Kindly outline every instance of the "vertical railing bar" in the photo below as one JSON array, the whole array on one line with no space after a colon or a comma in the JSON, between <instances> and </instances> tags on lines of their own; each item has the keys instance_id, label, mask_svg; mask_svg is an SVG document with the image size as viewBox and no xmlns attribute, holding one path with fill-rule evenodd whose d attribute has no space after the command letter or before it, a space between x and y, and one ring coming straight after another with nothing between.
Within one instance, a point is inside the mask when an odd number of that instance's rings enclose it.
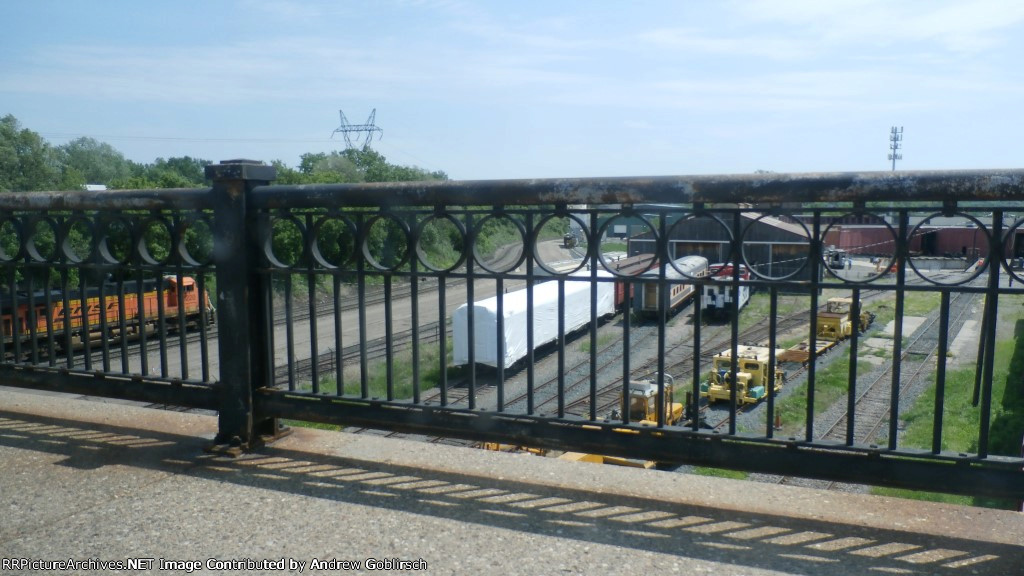
<instances>
[{"instance_id":1,"label":"vertical railing bar","mask_svg":"<svg viewBox=\"0 0 1024 576\"><path fill-rule=\"evenodd\" d=\"M162 272L157 274L155 298L157 302L159 335L160 365L160 371L161 377L166 378L169 374L167 341L168 325L166 314L166 292L170 289L165 287L165 278Z\"/></svg>"},{"instance_id":2,"label":"vertical railing bar","mask_svg":"<svg viewBox=\"0 0 1024 576\"><path fill-rule=\"evenodd\" d=\"M948 335L951 294L949 289L941 290L940 313L939 342L937 359L936 376L936 386L933 425L932 452L937 455L941 452L945 395L947 356L949 346Z\"/></svg>"},{"instance_id":3,"label":"vertical railing bar","mask_svg":"<svg viewBox=\"0 0 1024 576\"><path fill-rule=\"evenodd\" d=\"M468 362L467 403L468 409L475 409L475 392L477 383L476 348L477 343L476 328L475 284L474 279L474 269L472 259L466 259L466 304L467 308L466 325L466 338L468 349ZM467 224L472 230L473 218L470 213L467 217ZM504 358L499 356L495 360L496 364L504 364ZM498 340L502 339L500 334Z\"/></svg>"},{"instance_id":4,"label":"vertical railing bar","mask_svg":"<svg viewBox=\"0 0 1024 576\"><path fill-rule=\"evenodd\" d=\"M35 279L34 274L27 274L28 286L27 301L29 340L29 355L30 363L34 365L39 363L38 338L38 322L37 305L35 301ZM68 307L62 309L64 319L62 322L67 332ZM47 306L47 325L51 324L51 319L52 313ZM44 292L48 300L50 291L47 283L44 287ZM62 288L65 293L64 299L67 300L66 286ZM65 350L71 351L70 345ZM67 355L71 356L70 351Z\"/></svg>"},{"instance_id":5,"label":"vertical railing bar","mask_svg":"<svg viewBox=\"0 0 1024 576\"><path fill-rule=\"evenodd\" d=\"M341 276L337 274L332 276L333 300L333 318L335 341L334 351L335 390L335 395L340 396L344 395L344 366L343 357L344 345L343 336L341 290Z\"/></svg>"},{"instance_id":6,"label":"vertical railing bar","mask_svg":"<svg viewBox=\"0 0 1024 576\"><path fill-rule=\"evenodd\" d=\"M990 299L987 294L984 297L982 318L980 330L980 336L978 340L978 345L975 363L975 375L972 399L972 406L977 407L980 402L982 379L984 375L984 361L987 343L984 335L988 333Z\"/></svg>"},{"instance_id":7,"label":"vertical railing bar","mask_svg":"<svg viewBox=\"0 0 1024 576\"><path fill-rule=\"evenodd\" d=\"M862 313L859 287L854 287L851 292L851 298L852 302L850 311L851 333L848 373L847 416L846 445L853 446L855 442L855 422L858 372L857 366L860 330L860 318Z\"/></svg>"},{"instance_id":8,"label":"vertical railing bar","mask_svg":"<svg viewBox=\"0 0 1024 576\"><path fill-rule=\"evenodd\" d=\"M496 356L497 360L496 365L497 375L496 379L497 389L497 411L504 412L505 351L505 344L504 305L505 290L503 277L499 275L495 280L496 308Z\"/></svg>"},{"instance_id":9,"label":"vertical railing bar","mask_svg":"<svg viewBox=\"0 0 1024 576\"><path fill-rule=\"evenodd\" d=\"M557 299L558 323L557 378L557 417L562 419L565 415L565 347L566 337L565 333L566 329L565 306L565 280L564 276L560 276L557 281Z\"/></svg>"},{"instance_id":10,"label":"vertical railing bar","mask_svg":"<svg viewBox=\"0 0 1024 576\"><path fill-rule=\"evenodd\" d=\"M731 355L730 370L730 411L729 434L734 435L737 431L736 420L738 407L739 361L739 319L738 312L734 314L731 307L730 312L730 351ZM729 259L733 262L734 278L738 278L738 273L740 258L740 244L742 237L742 223L740 211L736 210L732 213L732 236L729 249L730 250ZM772 386L768 385L766 389L770 390ZM737 298L733 297L734 303Z\"/></svg>"},{"instance_id":11,"label":"vertical railing bar","mask_svg":"<svg viewBox=\"0 0 1024 576\"><path fill-rule=\"evenodd\" d=\"M297 387L296 376L294 331L293 324L294 319L293 302L293 275L286 271L284 275L285 332L287 355L287 365L288 391L296 391Z\"/></svg>"},{"instance_id":12,"label":"vertical railing bar","mask_svg":"<svg viewBox=\"0 0 1024 576\"><path fill-rule=\"evenodd\" d=\"M386 397L388 401L394 400L394 341L393 326L394 322L392 301L393 275L389 273L384 275L384 296L385 342L386 349L385 356L386 378Z\"/></svg>"},{"instance_id":13,"label":"vertical railing bar","mask_svg":"<svg viewBox=\"0 0 1024 576\"><path fill-rule=\"evenodd\" d=\"M109 337L110 333L108 319L108 310L106 288L107 284L106 280L101 274L98 283L98 313L99 327L101 335L101 363L103 372L108 374L111 370Z\"/></svg>"},{"instance_id":14,"label":"vertical railing bar","mask_svg":"<svg viewBox=\"0 0 1024 576\"><path fill-rule=\"evenodd\" d=\"M412 325L411 330L412 341L411 346L412 378L412 399L414 404L419 404L421 393L420 370L420 363L419 286L418 258L414 257L410 261L410 308Z\"/></svg>"},{"instance_id":15,"label":"vertical railing bar","mask_svg":"<svg viewBox=\"0 0 1024 576\"><path fill-rule=\"evenodd\" d=\"M360 377L360 394L362 398L369 398L369 374L367 342L366 293L365 258L359 257L357 260L357 277L358 305L357 314L359 329Z\"/></svg>"},{"instance_id":16,"label":"vertical railing bar","mask_svg":"<svg viewBox=\"0 0 1024 576\"><path fill-rule=\"evenodd\" d=\"M899 224L898 241L896 247L896 258L897 266L895 316L892 381L891 380L888 436L888 450L895 450L898 444L899 398L902 378L901 369L901 362L904 355L902 341L904 316L906 280L906 259L909 254L907 242L909 215L906 209L901 209L899 213Z\"/></svg>"},{"instance_id":17,"label":"vertical railing bar","mask_svg":"<svg viewBox=\"0 0 1024 576\"><path fill-rule=\"evenodd\" d=\"M48 288L44 290L44 302L46 313L46 318L45 322L47 337L47 343L46 347L49 358L47 364L52 367L55 367L57 363L53 324L53 301L51 292ZM43 275L44 286L49 287L50 284L52 271L50 267L45 267Z\"/></svg>"},{"instance_id":18,"label":"vertical railing bar","mask_svg":"<svg viewBox=\"0 0 1024 576\"><path fill-rule=\"evenodd\" d=\"M277 348L276 343L278 339L275 330L276 315L273 292L273 274L269 266L265 272L259 272L262 281L259 285L263 287L262 293L252 295L253 303L261 307L265 311L260 316L267 325L262 328L265 334L267 345L260 347L266 351L265 356L262 360L264 370L267 374L268 381L277 386ZM262 214L257 217L258 227L269 227L269 218L266 214Z\"/></svg>"},{"instance_id":19,"label":"vertical railing bar","mask_svg":"<svg viewBox=\"0 0 1024 576\"><path fill-rule=\"evenodd\" d=\"M208 345L209 343L209 331L208 326L211 320L210 316L212 312L209 308L208 295L205 274L203 270L197 268L194 272L196 284L198 303L200 309L199 318L199 325L200 339L199 346L201 366L201 373L203 382L210 382L210 362Z\"/></svg>"},{"instance_id":20,"label":"vertical railing bar","mask_svg":"<svg viewBox=\"0 0 1024 576\"><path fill-rule=\"evenodd\" d=\"M821 210L814 210L812 240L809 247L810 296L809 353L805 422L805 438L807 442L812 442L814 437L816 386L818 346L817 334L818 330L819 296L819 290L821 290L821 251L820 247L821 229Z\"/></svg>"},{"instance_id":21,"label":"vertical railing bar","mask_svg":"<svg viewBox=\"0 0 1024 576\"><path fill-rule=\"evenodd\" d=\"M118 315L118 323L121 336L119 344L120 349L122 373L126 374L130 373L130 360L128 352L128 336L129 330L127 302L125 291L125 281L123 277L119 277L117 283Z\"/></svg>"},{"instance_id":22,"label":"vertical railing bar","mask_svg":"<svg viewBox=\"0 0 1024 576\"><path fill-rule=\"evenodd\" d=\"M1003 253L1002 226L1003 216L1002 210L997 209L992 211L992 238L989 244L989 253L988 258L989 274L986 298L989 302L988 311L988 324L981 338L986 341L984 372L985 376L982 380L978 454L979 458L987 458L989 454L989 440L990 432L996 339L998 331L998 307L1000 266L1004 262Z\"/></svg>"},{"instance_id":23,"label":"vertical railing bar","mask_svg":"<svg viewBox=\"0 0 1024 576\"><path fill-rule=\"evenodd\" d=\"M527 415L533 415L535 410L535 400L534 396L535 386L535 356L534 352L535 338L534 331L535 325L534 302L534 251L532 250L536 235L533 229L533 213L529 211L526 215L526 226L527 234L524 240L523 252L526 264L527 331L527 354L526 359L527 381Z\"/></svg>"},{"instance_id":24,"label":"vertical railing bar","mask_svg":"<svg viewBox=\"0 0 1024 576\"><path fill-rule=\"evenodd\" d=\"M590 348L589 359L589 412L588 417L592 421L597 419L596 393L597 389L597 364L598 342L597 331L598 287L596 257L590 263L590 273L591 284L590 297L591 315L589 327Z\"/></svg>"},{"instance_id":25,"label":"vertical railing bar","mask_svg":"<svg viewBox=\"0 0 1024 576\"><path fill-rule=\"evenodd\" d=\"M630 424L629 405L629 386L631 371L631 344L630 346L632 312L634 304L633 299L633 292L635 285L633 278L623 280L622 330L623 334L622 342L623 352L622 357L623 361L622 372L621 398L620 402L622 419L624 424Z\"/></svg>"},{"instance_id":26,"label":"vertical railing bar","mask_svg":"<svg viewBox=\"0 0 1024 576\"><path fill-rule=\"evenodd\" d=\"M656 378L657 386L656 419L657 427L663 427L665 423L665 366L666 344L666 331L670 299L670 293L674 286L667 278L669 266L673 266L673 256L667 235L667 214L662 213L659 219L659 236L662 244L661 248L663 256L662 264L659 268L658 289L658 316L657 353L657 374Z\"/></svg>"},{"instance_id":27,"label":"vertical railing bar","mask_svg":"<svg viewBox=\"0 0 1024 576\"><path fill-rule=\"evenodd\" d=\"M62 267L60 273L62 301L62 327L65 345L66 365L68 369L74 368L73 328L72 311L70 301L69 287L70 285L69 272L66 267ZM33 363L35 363L36 347L36 322L32 322L29 327L32 343ZM30 309L35 310L33 280L30 275L29 286ZM50 291L47 286L45 291Z\"/></svg>"},{"instance_id":28,"label":"vertical railing bar","mask_svg":"<svg viewBox=\"0 0 1024 576\"><path fill-rule=\"evenodd\" d=\"M136 277L134 289L136 301L136 308L138 312L139 341L140 359L140 370L143 375L149 375L148 340L148 336L147 332L151 311L146 309L146 301L144 295L145 289L143 271L139 269Z\"/></svg>"},{"instance_id":29,"label":"vertical railing bar","mask_svg":"<svg viewBox=\"0 0 1024 576\"><path fill-rule=\"evenodd\" d=\"M19 309L16 298L13 281L8 284L11 293L10 298L10 306L8 310L4 310L0 306L0 364L7 364L7 340L9 336L13 347L14 340L15 328L17 324ZM9 335L6 324L4 322L6 316L9 316L10 326ZM14 268L13 266L9 268L11 277L13 278ZM50 359L52 363L52 353ZM17 363L15 358L13 363Z\"/></svg>"},{"instance_id":30,"label":"vertical railing bar","mask_svg":"<svg viewBox=\"0 0 1024 576\"><path fill-rule=\"evenodd\" d=\"M178 300L178 333L179 357L181 372L181 376L184 380L189 378L189 365L187 339L188 324L187 315L188 317L187 301L184 286L184 273L179 265L176 276ZM198 305L201 309L201 298L198 292L195 293L198 300ZM198 285L193 289L198 290Z\"/></svg>"},{"instance_id":31,"label":"vertical railing bar","mask_svg":"<svg viewBox=\"0 0 1024 576\"><path fill-rule=\"evenodd\" d=\"M773 438L775 430L776 409L774 392L777 363L776 353L778 324L777 320L778 308L778 287L773 285L769 289L769 361L768 372L771 384L767 394L766 438Z\"/></svg>"},{"instance_id":32,"label":"vertical railing bar","mask_svg":"<svg viewBox=\"0 0 1024 576\"><path fill-rule=\"evenodd\" d=\"M307 279L308 304L310 339L311 377L311 388L313 394L320 394L320 379L318 329L318 322L316 278L312 268L312 259L310 259L310 263L305 275ZM307 225L312 225L310 220ZM311 218L308 214L306 218Z\"/></svg>"},{"instance_id":33,"label":"vertical railing bar","mask_svg":"<svg viewBox=\"0 0 1024 576\"><path fill-rule=\"evenodd\" d=\"M445 407L448 403L447 392L448 385L447 366L447 307L446 300L447 276L442 275L438 280L438 313L439 317L438 321L439 363L439 381L438 385L440 394L440 404Z\"/></svg>"}]
</instances>

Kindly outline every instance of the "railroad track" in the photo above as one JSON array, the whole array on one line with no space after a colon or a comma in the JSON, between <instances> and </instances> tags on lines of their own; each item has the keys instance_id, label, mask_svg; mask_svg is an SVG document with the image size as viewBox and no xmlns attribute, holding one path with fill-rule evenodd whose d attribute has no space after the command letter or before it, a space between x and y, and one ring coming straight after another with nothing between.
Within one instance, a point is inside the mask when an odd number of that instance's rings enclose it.
<instances>
[{"instance_id":1,"label":"railroad track","mask_svg":"<svg viewBox=\"0 0 1024 576\"><path fill-rule=\"evenodd\" d=\"M888 361L886 368L857 393L854 406L855 422L864 425L856 429L852 438L848 438L849 412L844 409L824 427L818 438L837 442L865 445L875 442L883 428L893 416L891 412L893 363ZM938 323L939 311L929 316L925 325L918 328L912 338L902 350L899 360L901 368L898 394L901 406L909 389L930 374L940 338ZM950 300L950 318L949 333L955 337L966 321L966 315L979 297L973 294L953 293ZM827 489L836 489L838 482L783 476L776 481L781 484L796 484Z\"/></svg>"}]
</instances>

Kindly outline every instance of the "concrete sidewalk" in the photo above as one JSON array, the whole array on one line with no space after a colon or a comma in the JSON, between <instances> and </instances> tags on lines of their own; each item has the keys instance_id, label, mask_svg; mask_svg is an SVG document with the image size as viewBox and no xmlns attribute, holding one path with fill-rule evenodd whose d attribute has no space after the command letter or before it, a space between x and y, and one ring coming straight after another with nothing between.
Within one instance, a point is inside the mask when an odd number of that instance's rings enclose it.
<instances>
[{"instance_id":1,"label":"concrete sidewalk","mask_svg":"<svg viewBox=\"0 0 1024 576\"><path fill-rule=\"evenodd\" d=\"M216 428L216 418L0 389L0 510L0 574L185 573L197 561L199 574L298 573L334 574L370 572L449 575L684 574L747 575L790 574L909 574L1024 575L1024 514L589 464L376 437L303 429L256 454L233 459L203 453ZM65 571L17 559L93 561ZM136 568L153 559L150 569L100 568L100 562L134 560ZM311 570L313 559L325 564Z\"/></svg>"}]
</instances>

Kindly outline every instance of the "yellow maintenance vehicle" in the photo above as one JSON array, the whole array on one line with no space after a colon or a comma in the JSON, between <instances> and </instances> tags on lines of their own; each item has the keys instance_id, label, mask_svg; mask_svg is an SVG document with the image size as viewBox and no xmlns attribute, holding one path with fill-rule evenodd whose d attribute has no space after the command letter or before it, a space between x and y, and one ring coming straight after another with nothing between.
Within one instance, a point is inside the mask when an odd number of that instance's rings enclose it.
<instances>
[{"instance_id":1,"label":"yellow maintenance vehicle","mask_svg":"<svg viewBox=\"0 0 1024 576\"><path fill-rule=\"evenodd\" d=\"M657 426L658 418L657 414L659 399L657 381L638 380L629 382L629 394L628 407L623 407L628 413L630 424ZM558 457L563 460L580 461L630 467L651 468L660 467L656 462L594 454L567 452ZM684 410L682 403L672 402L674 383L673 377L665 374L664 416L666 425L677 425L683 420ZM612 420L621 420L624 412L614 409L608 417Z\"/></svg>"},{"instance_id":2,"label":"yellow maintenance vehicle","mask_svg":"<svg viewBox=\"0 0 1024 576\"><path fill-rule=\"evenodd\" d=\"M836 342L843 340L851 336L855 324L851 319L851 313L853 302L852 298L832 298L827 300L825 310L818 313L817 320L817 331L816 335L818 339ZM857 330L862 333L874 321L874 314L865 311L861 308Z\"/></svg>"},{"instance_id":3,"label":"yellow maintenance vehicle","mask_svg":"<svg viewBox=\"0 0 1024 576\"><path fill-rule=\"evenodd\" d=\"M710 404L720 400L730 401L733 382L737 384L736 395L738 404L753 404L765 397L771 385L773 394L779 392L785 379L785 372L776 366L774 376L770 377L768 372L770 351L768 347L754 346L742 346L737 353L738 374L732 375L732 354L730 348L713 357L711 371L707 380L701 384L701 394ZM776 350L777 355L783 353L783 350Z\"/></svg>"}]
</instances>

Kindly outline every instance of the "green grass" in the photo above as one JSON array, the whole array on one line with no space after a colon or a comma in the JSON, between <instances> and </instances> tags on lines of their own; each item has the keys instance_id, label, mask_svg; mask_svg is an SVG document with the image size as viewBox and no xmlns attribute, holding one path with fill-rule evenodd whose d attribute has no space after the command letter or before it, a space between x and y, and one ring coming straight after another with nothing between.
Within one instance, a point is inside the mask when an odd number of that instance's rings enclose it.
<instances>
[{"instance_id":1,"label":"green grass","mask_svg":"<svg viewBox=\"0 0 1024 576\"><path fill-rule=\"evenodd\" d=\"M990 452L995 455L1018 456L1021 443L1021 432L1024 428L1024 391L1021 386L1024 372L1024 315L1016 311L1016 318L1010 320L1014 325L1014 337L997 341L992 386L992 408L990 434ZM972 367L948 372L946 381L941 450L954 452L977 453L981 409L972 406L975 371ZM925 391L915 405L901 417L906 426L900 442L901 447L927 449L932 447L935 389L934 385ZM872 491L877 494L995 508L1014 509L1016 502L1006 500L884 488L877 488ZM1020 297L1014 297L1015 302L1005 309L1020 310Z\"/></svg>"},{"instance_id":2,"label":"green grass","mask_svg":"<svg viewBox=\"0 0 1024 576\"><path fill-rule=\"evenodd\" d=\"M835 403L846 397L848 392L849 370L849 358L843 351L833 353L844 354L826 366L818 369L815 374L815 401L814 410L816 414L823 412ZM806 384L801 384L790 392L786 397L776 402L776 411L782 426L778 436L801 436L806 423L807 403ZM872 367L869 362L858 362L858 374L870 371Z\"/></svg>"},{"instance_id":3,"label":"green grass","mask_svg":"<svg viewBox=\"0 0 1024 576\"><path fill-rule=\"evenodd\" d=\"M407 350L394 354L393 359L393 397L398 400L411 398L413 394L413 365L411 351ZM440 380L440 371L438 350L431 348L420 351L419 366L419 379L421 392L437 386ZM387 398L387 364L381 360L370 363L368 371L368 386L369 398ZM332 376L320 379L320 393L328 395L336 394L338 381ZM359 378L347 378L345 382L345 394L358 394L360 387ZM312 390L310 385L302 386L302 391L308 392ZM449 371L455 370L449 367Z\"/></svg>"},{"instance_id":4,"label":"green grass","mask_svg":"<svg viewBox=\"0 0 1024 576\"><path fill-rule=\"evenodd\" d=\"M597 346L598 350L602 349L611 341L615 340L617 336L610 334L598 335ZM580 351L584 353L589 353L591 350L591 340L588 338L580 343Z\"/></svg>"},{"instance_id":5,"label":"green grass","mask_svg":"<svg viewBox=\"0 0 1024 576\"><path fill-rule=\"evenodd\" d=\"M712 477L725 478L741 480L745 480L749 477L749 473L741 471L715 468L697 467L693 469L692 473L696 475Z\"/></svg>"},{"instance_id":6,"label":"green grass","mask_svg":"<svg viewBox=\"0 0 1024 576\"><path fill-rule=\"evenodd\" d=\"M906 292L904 300L904 316L926 316L938 309L940 302L940 294L932 292ZM889 297L876 300L867 304L864 308L876 314L875 324L881 327L895 320L895 295Z\"/></svg>"},{"instance_id":7,"label":"green grass","mask_svg":"<svg viewBox=\"0 0 1024 576\"><path fill-rule=\"evenodd\" d=\"M627 244L623 242L605 242L601 244L601 253L616 252L627 252Z\"/></svg>"}]
</instances>

